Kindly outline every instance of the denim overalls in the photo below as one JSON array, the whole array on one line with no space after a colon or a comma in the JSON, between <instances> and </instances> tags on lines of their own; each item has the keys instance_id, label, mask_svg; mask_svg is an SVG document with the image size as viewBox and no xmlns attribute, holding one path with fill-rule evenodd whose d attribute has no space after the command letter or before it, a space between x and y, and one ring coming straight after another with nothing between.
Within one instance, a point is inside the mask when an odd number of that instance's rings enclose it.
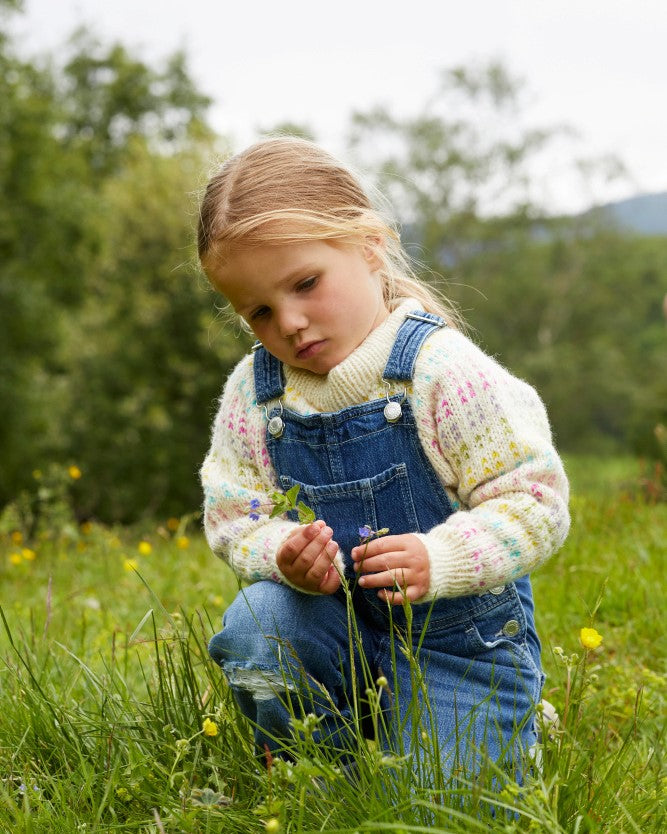
<instances>
[{"instance_id":1,"label":"denim overalls","mask_svg":"<svg viewBox=\"0 0 667 834\"><path fill-rule=\"evenodd\" d=\"M424 678L421 690L400 647L407 634L406 614L401 606L391 606L377 597L377 590L357 587L349 551L359 543L359 527L388 528L391 535L428 531L453 513L448 497L421 446L412 410L403 386L410 382L421 345L444 322L432 314L416 311L407 315L400 327L383 374L392 392L387 398L352 406L338 412L301 416L284 408L281 399L284 389L281 363L260 346L254 356L256 402L267 407L267 449L283 490L299 484L300 496L332 529L345 558L345 579L350 587L359 635L372 680L382 674L389 682L382 695L384 705L392 707L391 727L381 741L399 752L409 748L415 702L422 711L422 731L436 732L444 770L478 769L482 750L496 760L507 759L535 743L533 712L541 693L540 646L534 627L532 595L528 578L476 595L411 605L411 640ZM223 630L211 639L209 651L225 672L241 709L255 725L255 739L260 749L281 750L281 741L290 736L290 711L285 702L299 692L302 710L320 715L319 739L344 750L349 743L347 723L352 715L351 676L359 677L357 690L363 693L368 685L361 672L363 664L350 658L346 601L342 588L333 595L309 595L267 579L243 589L224 615Z\"/></svg>"}]
</instances>

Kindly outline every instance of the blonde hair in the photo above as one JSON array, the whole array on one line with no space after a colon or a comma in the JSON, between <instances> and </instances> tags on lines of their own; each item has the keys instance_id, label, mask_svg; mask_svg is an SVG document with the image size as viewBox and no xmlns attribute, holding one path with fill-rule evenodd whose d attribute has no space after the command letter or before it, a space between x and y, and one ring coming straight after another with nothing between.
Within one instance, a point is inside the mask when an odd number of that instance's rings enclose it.
<instances>
[{"instance_id":1,"label":"blonde hair","mask_svg":"<svg viewBox=\"0 0 667 834\"><path fill-rule=\"evenodd\" d=\"M380 262L384 301L391 311L403 298L414 298L427 311L442 316L451 326L460 326L460 317L453 305L417 277L394 226L372 204L363 187L350 170L316 144L296 137L281 137L262 140L227 160L208 182L200 208L198 228L198 255L203 268L214 287L216 267L235 249L265 244L286 244L297 241L324 240L372 245Z\"/></svg>"}]
</instances>

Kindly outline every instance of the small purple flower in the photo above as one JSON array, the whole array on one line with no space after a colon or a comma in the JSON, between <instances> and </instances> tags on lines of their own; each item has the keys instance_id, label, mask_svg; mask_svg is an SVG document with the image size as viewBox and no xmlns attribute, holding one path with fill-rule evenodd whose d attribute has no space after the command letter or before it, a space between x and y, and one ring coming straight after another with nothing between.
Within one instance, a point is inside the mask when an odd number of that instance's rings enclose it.
<instances>
[{"instance_id":1,"label":"small purple flower","mask_svg":"<svg viewBox=\"0 0 667 834\"><path fill-rule=\"evenodd\" d=\"M358 532L361 539L370 538L373 534L373 530L367 525L363 525L365 526L360 527Z\"/></svg>"},{"instance_id":2,"label":"small purple flower","mask_svg":"<svg viewBox=\"0 0 667 834\"><path fill-rule=\"evenodd\" d=\"M261 505L260 500L256 498L255 498L250 501L250 508L254 510L259 509Z\"/></svg>"},{"instance_id":3,"label":"small purple flower","mask_svg":"<svg viewBox=\"0 0 667 834\"><path fill-rule=\"evenodd\" d=\"M249 518L254 521L258 521L260 517L258 513L252 512L250 513L249 514Z\"/></svg>"}]
</instances>

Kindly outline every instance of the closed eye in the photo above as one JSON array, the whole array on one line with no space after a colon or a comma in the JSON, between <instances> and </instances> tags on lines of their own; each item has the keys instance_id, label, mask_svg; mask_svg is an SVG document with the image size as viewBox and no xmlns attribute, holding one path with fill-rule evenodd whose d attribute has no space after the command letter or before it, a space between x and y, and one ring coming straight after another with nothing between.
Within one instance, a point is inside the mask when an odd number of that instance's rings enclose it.
<instances>
[{"instance_id":1,"label":"closed eye","mask_svg":"<svg viewBox=\"0 0 667 834\"><path fill-rule=\"evenodd\" d=\"M250 315L249 320L252 321L265 317L269 314L270 310L267 306L262 306L253 311Z\"/></svg>"},{"instance_id":2,"label":"closed eye","mask_svg":"<svg viewBox=\"0 0 667 834\"><path fill-rule=\"evenodd\" d=\"M318 280L318 276L311 276L298 284L296 287L296 292L303 292L307 291L311 289L316 285Z\"/></svg>"}]
</instances>

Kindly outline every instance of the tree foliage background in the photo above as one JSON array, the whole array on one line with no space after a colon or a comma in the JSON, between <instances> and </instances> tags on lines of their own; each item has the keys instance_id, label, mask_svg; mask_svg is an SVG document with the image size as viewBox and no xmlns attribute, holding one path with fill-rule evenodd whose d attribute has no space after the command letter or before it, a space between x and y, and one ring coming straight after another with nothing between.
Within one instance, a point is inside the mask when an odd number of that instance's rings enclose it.
<instances>
[{"instance_id":1,"label":"tree foliage background","mask_svg":"<svg viewBox=\"0 0 667 834\"><path fill-rule=\"evenodd\" d=\"M194 245L197 197L213 161L230 150L206 123L208 100L193 85L182 53L153 68L120 44L101 44L87 31L75 32L58 59L20 55L10 35L9 17L21 10L17 0L0 0L0 507L33 484L33 472L53 463L78 465L86 476L75 496L79 517L128 522L144 515L178 515L199 506L197 470L206 448L215 402L228 371L247 348L247 339L221 321L217 300L196 268ZM560 448L587 452L628 451L657 456L656 425L667 422L667 358L662 304L667 286L667 238L631 238L597 223L596 217L546 219L530 198L529 162L553 138L550 131L516 131L517 87L500 66L478 70L449 70L420 115L400 122L382 109L352 117L350 152L387 193L404 225L405 244L422 260L426 280L445 275L445 291L459 303L477 340L516 373L535 384L546 401Z\"/></svg>"}]
</instances>

